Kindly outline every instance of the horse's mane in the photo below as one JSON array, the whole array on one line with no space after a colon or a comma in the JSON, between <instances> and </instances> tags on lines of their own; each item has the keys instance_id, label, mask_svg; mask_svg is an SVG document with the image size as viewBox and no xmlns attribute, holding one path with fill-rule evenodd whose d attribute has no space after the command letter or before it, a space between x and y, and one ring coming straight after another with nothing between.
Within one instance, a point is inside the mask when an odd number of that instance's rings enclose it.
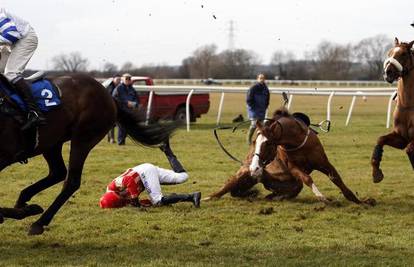
<instances>
[{"instance_id":1,"label":"horse's mane","mask_svg":"<svg viewBox=\"0 0 414 267\"><path fill-rule=\"evenodd\" d=\"M273 118L271 119L277 120L283 117L290 117L291 115L288 110L287 108L283 107L282 107L278 109L273 113Z\"/></svg>"}]
</instances>

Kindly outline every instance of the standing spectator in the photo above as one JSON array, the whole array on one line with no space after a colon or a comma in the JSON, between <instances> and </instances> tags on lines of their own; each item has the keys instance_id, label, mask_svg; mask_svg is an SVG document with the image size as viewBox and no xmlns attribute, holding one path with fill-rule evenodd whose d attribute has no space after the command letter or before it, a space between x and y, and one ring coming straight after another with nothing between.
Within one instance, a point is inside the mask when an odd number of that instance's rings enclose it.
<instances>
[{"instance_id":1,"label":"standing spectator","mask_svg":"<svg viewBox=\"0 0 414 267\"><path fill-rule=\"evenodd\" d=\"M125 108L132 109L138 108L138 99L137 94L135 90L132 85L133 84L132 77L130 74L126 73L127 74L123 74L121 84L116 87L113 92L113 97L119 101L121 105ZM118 127L119 130L118 135L118 145L125 145L126 133L125 129L119 126Z\"/></svg>"},{"instance_id":2,"label":"standing spectator","mask_svg":"<svg viewBox=\"0 0 414 267\"><path fill-rule=\"evenodd\" d=\"M250 146L252 137L256 129L256 124L257 120L263 121L266 115L266 111L269 105L270 94L267 86L265 82L265 74L258 74L257 79L257 83L255 84L248 90L246 100L248 112L249 119L252 120L251 125L249 129L247 137L247 141Z\"/></svg>"},{"instance_id":3,"label":"standing spectator","mask_svg":"<svg viewBox=\"0 0 414 267\"><path fill-rule=\"evenodd\" d=\"M112 95L114 90L121 82L121 76L118 74L117 74L113 76L111 83L107 86L106 87L107 91ZM115 140L115 127L114 127L109 131L108 136L108 142L112 143L111 144L115 143L114 138Z\"/></svg>"}]
</instances>

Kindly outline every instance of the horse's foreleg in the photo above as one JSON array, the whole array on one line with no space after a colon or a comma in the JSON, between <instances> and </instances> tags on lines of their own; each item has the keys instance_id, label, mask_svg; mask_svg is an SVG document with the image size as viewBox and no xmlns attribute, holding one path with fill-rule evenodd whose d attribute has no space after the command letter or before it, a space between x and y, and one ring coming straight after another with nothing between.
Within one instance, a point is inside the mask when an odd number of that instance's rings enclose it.
<instances>
[{"instance_id":1,"label":"horse's foreleg","mask_svg":"<svg viewBox=\"0 0 414 267\"><path fill-rule=\"evenodd\" d=\"M313 190L312 191L318 199L319 200L323 202L327 202L329 201L319 190L313 181L312 177L309 175L303 172L303 171L296 167L294 167L290 169L292 175L298 179L302 180L304 184L311 188Z\"/></svg>"},{"instance_id":2,"label":"horse's foreleg","mask_svg":"<svg viewBox=\"0 0 414 267\"><path fill-rule=\"evenodd\" d=\"M94 146L100 139L93 143L87 142L83 142L76 140L72 140L71 147L69 163L69 171L61 192L52 204L42 215L37 221L32 224L29 231L29 235L37 235L42 234L44 230L44 226L48 226L54 216L70 197L80 188L82 171L83 169L84 163L90 151Z\"/></svg>"},{"instance_id":3,"label":"horse's foreleg","mask_svg":"<svg viewBox=\"0 0 414 267\"><path fill-rule=\"evenodd\" d=\"M329 177L332 182L339 188L345 197L347 199L355 203L360 204L361 202L355 195L344 183L342 179L339 174L333 166L328 162L327 166L325 167L318 168L319 172L320 171Z\"/></svg>"},{"instance_id":4,"label":"horse's foreleg","mask_svg":"<svg viewBox=\"0 0 414 267\"><path fill-rule=\"evenodd\" d=\"M377 144L374 149L371 160L371 165L373 169L373 173L372 174L374 183L378 183L382 181L384 177L382 170L380 168L380 163L382 159L383 151L383 146L386 145L396 148L400 149L404 149L407 145L408 142L401 136L394 132L387 135L379 137L377 141Z\"/></svg>"},{"instance_id":5,"label":"horse's foreleg","mask_svg":"<svg viewBox=\"0 0 414 267\"><path fill-rule=\"evenodd\" d=\"M413 169L414 169L414 141L411 141L408 145L406 149L406 152L411 164Z\"/></svg>"},{"instance_id":6,"label":"horse's foreleg","mask_svg":"<svg viewBox=\"0 0 414 267\"><path fill-rule=\"evenodd\" d=\"M237 192L241 191L245 192L249 189L255 184L257 183L257 180L251 177L249 169L246 167L241 167L237 173L233 176L229 178L229 179L224 186L217 191L209 195L205 200L213 199L216 198L220 198L224 195L230 192L237 194Z\"/></svg>"},{"instance_id":7,"label":"horse's foreleg","mask_svg":"<svg viewBox=\"0 0 414 267\"><path fill-rule=\"evenodd\" d=\"M49 168L49 172L48 176L22 190L17 201L16 200L15 208L23 208L27 206L27 202L31 200L33 196L42 191L64 180L67 174L67 170L63 160L61 152L62 148L62 144L59 144L43 155L48 164Z\"/></svg>"}]
</instances>

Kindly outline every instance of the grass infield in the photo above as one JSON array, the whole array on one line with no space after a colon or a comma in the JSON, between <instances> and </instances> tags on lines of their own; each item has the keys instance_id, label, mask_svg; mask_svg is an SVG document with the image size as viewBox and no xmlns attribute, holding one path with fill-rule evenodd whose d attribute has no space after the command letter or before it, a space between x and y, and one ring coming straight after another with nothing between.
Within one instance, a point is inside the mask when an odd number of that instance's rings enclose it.
<instances>
[{"instance_id":1,"label":"grass infield","mask_svg":"<svg viewBox=\"0 0 414 267\"><path fill-rule=\"evenodd\" d=\"M220 201L203 202L201 209L193 209L189 203L181 203L168 207L142 209L128 208L113 210L101 210L98 206L98 201L109 181L130 167L147 161L163 167L169 167L164 155L158 150L134 145L128 140L124 148L108 144L105 139L91 153L85 166L81 188L60 211L42 236L28 238L27 229L36 218L28 218L22 221L6 220L0 227L0 265L51 266L235 266L412 266L414 259L414 178L412 168L404 152L386 147L383 160L384 181L379 184L372 184L370 158L377 137L388 132L385 126L387 98L358 99L350 126L344 127L350 97L335 97L333 101L332 132L319 135L331 161L349 187L361 197L372 197L378 201L375 207L359 206L346 201L337 188L324 176L315 172L313 177L321 192L336 201L327 206L317 201L308 187L294 201L270 202L262 199L267 193L261 185L256 187L262 192L255 200L235 199L225 195ZM172 148L190 173L190 181L181 185L163 187L164 193L201 191L204 197L219 188L238 168L238 164L229 160L215 142L212 131L215 124L219 95L211 95L212 106L210 112L193 125L190 134L180 129L172 139ZM7 207L13 206L20 190L47 174L46 162L39 157L31 160L27 166L13 165L1 173L0 206ZM307 112L315 123L325 119L326 97L295 97L291 110ZM222 122L226 124L239 114L245 114L244 95L226 95ZM247 150L245 143L245 128L232 135L229 131L220 133L227 148L238 157L244 157ZM61 189L60 184L35 196L32 202L47 208ZM282 100L272 95L271 110L279 106ZM68 158L68 144L63 154Z\"/></svg>"}]
</instances>

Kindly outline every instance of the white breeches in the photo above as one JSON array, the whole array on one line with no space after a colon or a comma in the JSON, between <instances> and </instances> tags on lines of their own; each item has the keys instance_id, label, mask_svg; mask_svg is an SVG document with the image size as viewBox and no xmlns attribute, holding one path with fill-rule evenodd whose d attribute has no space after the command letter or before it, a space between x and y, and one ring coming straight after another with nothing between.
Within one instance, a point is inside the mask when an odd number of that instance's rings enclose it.
<instances>
[{"instance_id":1,"label":"white breeches","mask_svg":"<svg viewBox=\"0 0 414 267\"><path fill-rule=\"evenodd\" d=\"M33 55L38 45L38 39L35 31L31 28L26 36L13 45L11 47L11 52L7 51L6 49L2 49L1 53L0 66L0 72L4 74L9 81L12 81L18 77L22 75L26 67Z\"/></svg>"},{"instance_id":2,"label":"white breeches","mask_svg":"<svg viewBox=\"0 0 414 267\"><path fill-rule=\"evenodd\" d=\"M166 185L176 184L180 184L186 182L189 177L187 173L175 173L174 171L161 168L149 163L145 163L132 168L139 173L142 182L146 190L149 195L151 201L154 205L159 204L163 196L161 189L161 184Z\"/></svg>"}]
</instances>

